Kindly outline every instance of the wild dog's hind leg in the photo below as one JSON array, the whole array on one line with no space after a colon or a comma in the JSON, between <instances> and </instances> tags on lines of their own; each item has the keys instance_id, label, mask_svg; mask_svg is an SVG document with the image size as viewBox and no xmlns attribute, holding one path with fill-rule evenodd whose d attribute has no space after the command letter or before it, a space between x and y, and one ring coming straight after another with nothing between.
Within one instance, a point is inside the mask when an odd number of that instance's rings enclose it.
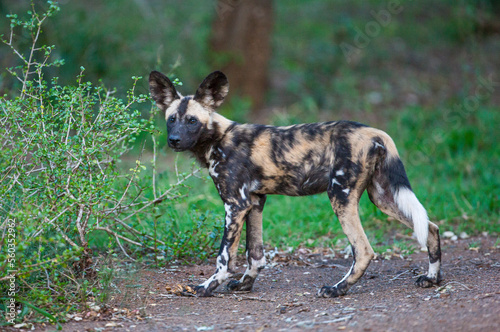
<instances>
[{"instance_id":1,"label":"wild dog's hind leg","mask_svg":"<svg viewBox=\"0 0 500 332\"><path fill-rule=\"evenodd\" d=\"M431 287L440 283L442 279L440 267L441 267L441 256L440 241L439 230L438 226L431 222L429 222L429 234L427 242L428 253L429 257L429 269L427 275L420 276L416 281L416 285L424 288Z\"/></svg>"},{"instance_id":2,"label":"wild dog's hind leg","mask_svg":"<svg viewBox=\"0 0 500 332\"><path fill-rule=\"evenodd\" d=\"M231 280L227 286L229 290L236 291L250 291L260 270L265 266L265 260L263 247L262 228L262 213L266 199L266 195L252 195L252 202L253 206L246 218L246 244L247 268L244 274L240 280Z\"/></svg>"},{"instance_id":3,"label":"wild dog's hind leg","mask_svg":"<svg viewBox=\"0 0 500 332\"><path fill-rule=\"evenodd\" d=\"M358 191L353 188L344 188L342 182L334 180L333 184L328 190L328 192L332 206L352 247L353 257L353 262L350 269L341 281L332 286L324 286L318 292L318 296L323 297L336 297L346 294L349 288L359 280L369 265L370 261L374 256L374 252L369 243L360 221L358 209L359 200Z\"/></svg>"},{"instance_id":4,"label":"wild dog's hind leg","mask_svg":"<svg viewBox=\"0 0 500 332\"><path fill-rule=\"evenodd\" d=\"M343 295L348 291L348 289L360 279L369 265L371 260L374 256L374 253L365 234L360 222L358 211L357 200L356 203L349 206L344 209L335 210L341 224L342 228L348 239L352 247L353 257L353 262L350 269L341 281L332 286L325 286L320 289L317 296L328 297L335 297Z\"/></svg>"},{"instance_id":5,"label":"wild dog's hind leg","mask_svg":"<svg viewBox=\"0 0 500 332\"><path fill-rule=\"evenodd\" d=\"M429 258L429 270L427 275L421 276L416 280L416 285L420 287L430 287L440 283L441 279L441 255L439 231L438 226L428 220L427 213L412 191L403 166L399 159L394 159L386 162L384 166L376 170L373 178L367 189L370 199L381 211L398 220L415 231L422 246L427 246Z\"/></svg>"},{"instance_id":6,"label":"wild dog's hind leg","mask_svg":"<svg viewBox=\"0 0 500 332\"><path fill-rule=\"evenodd\" d=\"M196 294L203 297L210 296L215 289L232 275L235 263L235 260L241 234L242 226L246 215L251 207L250 202L244 201L245 202L232 203L234 204L226 203L225 204L226 215L224 232L217 260L215 273L201 285L195 287Z\"/></svg>"}]
</instances>

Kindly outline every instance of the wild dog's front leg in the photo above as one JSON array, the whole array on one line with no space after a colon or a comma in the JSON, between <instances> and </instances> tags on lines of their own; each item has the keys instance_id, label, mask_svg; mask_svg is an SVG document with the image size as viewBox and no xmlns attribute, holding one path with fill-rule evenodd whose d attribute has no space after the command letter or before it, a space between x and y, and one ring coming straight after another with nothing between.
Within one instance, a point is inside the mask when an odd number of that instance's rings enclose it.
<instances>
[{"instance_id":1,"label":"wild dog's front leg","mask_svg":"<svg viewBox=\"0 0 500 332\"><path fill-rule=\"evenodd\" d=\"M250 208L250 204L242 204L225 204L226 214L224 232L217 260L215 273L201 285L195 287L196 294L203 297L210 296L215 289L232 275L234 267L237 250L241 234L242 227L244 219Z\"/></svg>"},{"instance_id":2,"label":"wild dog's front leg","mask_svg":"<svg viewBox=\"0 0 500 332\"><path fill-rule=\"evenodd\" d=\"M246 220L246 251L248 267L240 280L231 280L227 286L229 290L236 291L250 291L252 288L258 274L265 264L265 260L263 247L262 228L262 213L266 199L266 195L252 195L252 202L253 206L248 214Z\"/></svg>"}]
</instances>

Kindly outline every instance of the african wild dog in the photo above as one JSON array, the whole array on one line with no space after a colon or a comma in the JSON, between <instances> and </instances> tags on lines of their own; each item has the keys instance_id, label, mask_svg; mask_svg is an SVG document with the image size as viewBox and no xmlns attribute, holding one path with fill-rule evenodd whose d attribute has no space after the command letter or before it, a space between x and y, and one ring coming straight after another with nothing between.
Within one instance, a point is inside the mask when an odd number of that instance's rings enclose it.
<instances>
[{"instance_id":1,"label":"african wild dog","mask_svg":"<svg viewBox=\"0 0 500 332\"><path fill-rule=\"evenodd\" d=\"M199 296L209 296L217 287L234 274L237 250L243 225L246 221L246 251L248 266L241 280L231 280L227 286L229 290L251 290L256 277L265 264L262 235L262 212L268 194L299 196L327 192L333 208L352 247L353 261L351 268L341 281L332 286L324 286L318 291L318 296L333 297L343 295L364 273L374 255L359 219L358 208L360 196L367 189L371 201L385 213L397 219L414 230L420 245L428 247L429 259L429 272L417 279L416 284L421 287L429 287L441 281L440 267L441 257L438 226L428 220L426 211L414 194L393 141L385 132L355 122L343 121L294 125L283 127L235 123L215 112L227 95L229 87L228 80L222 72L216 71L207 77L192 96L180 96L167 76L153 70L149 78L150 92L157 105L165 114L168 133L168 145L176 151L190 151L209 172L223 201L226 213L224 234L218 255L215 273L206 282L194 288Z\"/></svg>"}]
</instances>

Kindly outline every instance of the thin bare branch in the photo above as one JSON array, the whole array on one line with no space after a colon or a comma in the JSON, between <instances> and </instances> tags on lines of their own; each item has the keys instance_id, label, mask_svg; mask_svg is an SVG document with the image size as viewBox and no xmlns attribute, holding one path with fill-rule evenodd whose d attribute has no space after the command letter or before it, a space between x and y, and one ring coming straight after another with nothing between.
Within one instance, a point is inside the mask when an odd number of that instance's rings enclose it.
<instances>
[{"instance_id":1,"label":"thin bare branch","mask_svg":"<svg viewBox=\"0 0 500 332\"><path fill-rule=\"evenodd\" d=\"M113 236L121 239L127 242L135 245L141 247L146 248L151 250L155 250L154 249L153 247L146 246L141 243L134 241L117 233L113 231L107 227L103 227L97 226L93 228L95 229L93 230L102 230Z\"/></svg>"},{"instance_id":2,"label":"thin bare branch","mask_svg":"<svg viewBox=\"0 0 500 332\"><path fill-rule=\"evenodd\" d=\"M118 244L125 256L132 260L132 261L136 261L136 260L129 256L126 251L123 247L121 243L119 238L118 238L117 234L115 234L115 238Z\"/></svg>"},{"instance_id":3,"label":"thin bare branch","mask_svg":"<svg viewBox=\"0 0 500 332\"><path fill-rule=\"evenodd\" d=\"M68 206L70 207L67 207L61 212L56 216L53 219L49 220L45 217L44 219L46 222L40 226L42 226L42 228L35 232L35 233L28 236L30 238L35 238L41 234L47 226L51 225L65 213L73 206Z\"/></svg>"}]
</instances>

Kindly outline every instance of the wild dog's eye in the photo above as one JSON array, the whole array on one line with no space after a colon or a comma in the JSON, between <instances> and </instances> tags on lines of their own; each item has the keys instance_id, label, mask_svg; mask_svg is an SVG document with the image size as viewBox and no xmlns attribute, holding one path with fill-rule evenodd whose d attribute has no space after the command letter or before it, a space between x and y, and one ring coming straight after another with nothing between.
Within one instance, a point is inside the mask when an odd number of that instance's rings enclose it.
<instances>
[{"instance_id":1,"label":"wild dog's eye","mask_svg":"<svg viewBox=\"0 0 500 332\"><path fill-rule=\"evenodd\" d=\"M168 119L168 122L173 123L175 123L176 119L174 116L170 116Z\"/></svg>"},{"instance_id":2,"label":"wild dog's eye","mask_svg":"<svg viewBox=\"0 0 500 332\"><path fill-rule=\"evenodd\" d=\"M188 121L189 124L196 124L197 123L197 119L195 118L190 118Z\"/></svg>"}]
</instances>

